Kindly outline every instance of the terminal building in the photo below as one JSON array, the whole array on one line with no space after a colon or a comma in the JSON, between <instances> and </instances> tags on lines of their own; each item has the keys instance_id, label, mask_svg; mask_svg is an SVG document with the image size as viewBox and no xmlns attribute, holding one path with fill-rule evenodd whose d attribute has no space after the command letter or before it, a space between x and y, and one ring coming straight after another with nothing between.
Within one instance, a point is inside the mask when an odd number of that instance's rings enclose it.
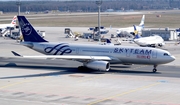
<instances>
[{"instance_id":1,"label":"terminal building","mask_svg":"<svg viewBox=\"0 0 180 105\"><path fill-rule=\"evenodd\" d=\"M149 29L145 30L147 29L143 30L142 31L142 37L151 36L153 35L157 35L161 36L164 40L165 41L169 41L178 40L178 36L180 35L180 29L173 30L172 28L172 30L168 28L164 28L166 29Z\"/></svg>"}]
</instances>

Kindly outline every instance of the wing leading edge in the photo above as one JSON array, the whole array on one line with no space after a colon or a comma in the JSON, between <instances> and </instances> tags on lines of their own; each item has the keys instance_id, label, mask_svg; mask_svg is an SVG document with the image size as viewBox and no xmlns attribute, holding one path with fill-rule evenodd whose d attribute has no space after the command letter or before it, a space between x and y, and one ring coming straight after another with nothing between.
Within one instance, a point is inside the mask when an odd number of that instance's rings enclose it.
<instances>
[{"instance_id":1,"label":"wing leading edge","mask_svg":"<svg viewBox=\"0 0 180 105\"><path fill-rule=\"evenodd\" d=\"M74 60L78 60L76 61L81 60L103 60L110 61L113 59L111 57L105 56L87 56L81 55L83 56L77 55L45 55L31 56L24 56L17 53L13 51L10 51L16 56L17 56L25 58L34 58L49 59L61 59Z\"/></svg>"}]
</instances>

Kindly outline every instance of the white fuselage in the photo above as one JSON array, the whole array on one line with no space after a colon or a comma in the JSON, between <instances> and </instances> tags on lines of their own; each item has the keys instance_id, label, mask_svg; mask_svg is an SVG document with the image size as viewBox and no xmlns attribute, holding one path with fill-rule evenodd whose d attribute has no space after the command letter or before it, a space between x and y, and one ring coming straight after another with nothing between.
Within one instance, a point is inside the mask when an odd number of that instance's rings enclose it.
<instances>
[{"instance_id":1,"label":"white fuselage","mask_svg":"<svg viewBox=\"0 0 180 105\"><path fill-rule=\"evenodd\" d=\"M121 46L95 45L74 44L62 43L50 43L46 42L38 43L32 42L34 43L27 43L25 42L21 44L28 46L33 49L41 53L48 55L75 55L73 56L79 55L98 56L107 56L112 58L113 60L109 62L113 63L132 64L152 64L154 65L168 63L174 60L175 58L167 51L159 49L146 47L142 47L126 46Z\"/></svg>"},{"instance_id":2,"label":"white fuselage","mask_svg":"<svg viewBox=\"0 0 180 105\"><path fill-rule=\"evenodd\" d=\"M134 42L139 45L142 46L155 45L153 46L164 45L165 44L163 39L161 39L163 38L157 35L154 36L144 37L143 37L136 39L134 39Z\"/></svg>"},{"instance_id":3,"label":"white fuselage","mask_svg":"<svg viewBox=\"0 0 180 105\"><path fill-rule=\"evenodd\" d=\"M122 32L133 33L134 31L134 27L128 27L126 28L121 28L117 29L117 34L120 34ZM136 26L136 30L139 32L141 32L143 28L144 27Z\"/></svg>"},{"instance_id":4,"label":"white fuselage","mask_svg":"<svg viewBox=\"0 0 180 105\"><path fill-rule=\"evenodd\" d=\"M15 27L15 24L0 24L0 28L3 29L7 28L8 27Z\"/></svg>"}]
</instances>

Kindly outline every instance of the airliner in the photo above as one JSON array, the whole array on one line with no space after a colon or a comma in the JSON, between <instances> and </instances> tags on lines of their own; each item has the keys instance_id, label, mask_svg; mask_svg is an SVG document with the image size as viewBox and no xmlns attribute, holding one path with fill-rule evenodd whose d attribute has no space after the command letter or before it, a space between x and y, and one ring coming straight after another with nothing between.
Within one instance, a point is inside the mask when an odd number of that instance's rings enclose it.
<instances>
[{"instance_id":1,"label":"airliner","mask_svg":"<svg viewBox=\"0 0 180 105\"><path fill-rule=\"evenodd\" d=\"M21 27L22 34L24 38L24 42L19 43L41 53L46 55L31 56L27 56L21 55L13 51L11 52L16 56L27 58L33 58L40 59L38 58L51 59L62 59L73 60L78 61L83 63L83 66L78 67L78 69L83 70L85 70L85 68L103 71L109 71L110 69L110 64L116 63L123 64L137 64L152 65L154 66L153 71L153 73L157 71L156 67L161 64L163 64L171 62L175 60L175 57L172 55L167 51L160 49L153 48L149 47L144 47L124 46L117 46L86 44L78 44L62 42L49 42L46 40L40 37L33 27L28 21L25 16L17 16L18 18L20 29Z\"/></svg>"},{"instance_id":2,"label":"airliner","mask_svg":"<svg viewBox=\"0 0 180 105\"><path fill-rule=\"evenodd\" d=\"M134 31L135 35L134 42L140 46L145 47L161 47L165 45L164 41L162 37L158 35L149 36L145 37L140 37L142 36L138 35L138 32L135 25L134 26Z\"/></svg>"},{"instance_id":3,"label":"airliner","mask_svg":"<svg viewBox=\"0 0 180 105\"><path fill-rule=\"evenodd\" d=\"M8 27L15 27L17 18L17 16L14 16L11 23L7 24L0 24L0 29L4 29Z\"/></svg>"},{"instance_id":4,"label":"airliner","mask_svg":"<svg viewBox=\"0 0 180 105\"><path fill-rule=\"evenodd\" d=\"M134 27L127 27L125 28L120 28L117 30L117 34L120 34L122 32L129 32L127 33L132 34L134 31ZM144 27L145 15L143 15L140 23L139 26L136 26L138 32L141 32Z\"/></svg>"}]
</instances>

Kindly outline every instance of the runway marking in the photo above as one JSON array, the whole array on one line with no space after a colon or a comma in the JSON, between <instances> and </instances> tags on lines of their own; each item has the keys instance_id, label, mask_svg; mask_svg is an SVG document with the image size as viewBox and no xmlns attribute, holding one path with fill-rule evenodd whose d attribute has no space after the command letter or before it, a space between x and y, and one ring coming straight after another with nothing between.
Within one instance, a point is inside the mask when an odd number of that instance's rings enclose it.
<instances>
[{"instance_id":1,"label":"runway marking","mask_svg":"<svg viewBox=\"0 0 180 105\"><path fill-rule=\"evenodd\" d=\"M38 78L31 80L24 80L20 82L13 83L5 85L1 87L0 88L1 89L7 88L13 86L25 83L32 82L32 81L44 79L48 77L52 77L51 76L47 76L43 78Z\"/></svg>"},{"instance_id":2,"label":"runway marking","mask_svg":"<svg viewBox=\"0 0 180 105\"><path fill-rule=\"evenodd\" d=\"M158 83L154 83L149 85L144 86L134 89L121 93L116 95L112 96L99 100L92 102L86 105L91 105L96 104L100 102L102 102L106 100L113 99L113 98L125 95L135 92L148 88L155 86L159 84L160 84L160 82L156 82Z\"/></svg>"}]
</instances>

